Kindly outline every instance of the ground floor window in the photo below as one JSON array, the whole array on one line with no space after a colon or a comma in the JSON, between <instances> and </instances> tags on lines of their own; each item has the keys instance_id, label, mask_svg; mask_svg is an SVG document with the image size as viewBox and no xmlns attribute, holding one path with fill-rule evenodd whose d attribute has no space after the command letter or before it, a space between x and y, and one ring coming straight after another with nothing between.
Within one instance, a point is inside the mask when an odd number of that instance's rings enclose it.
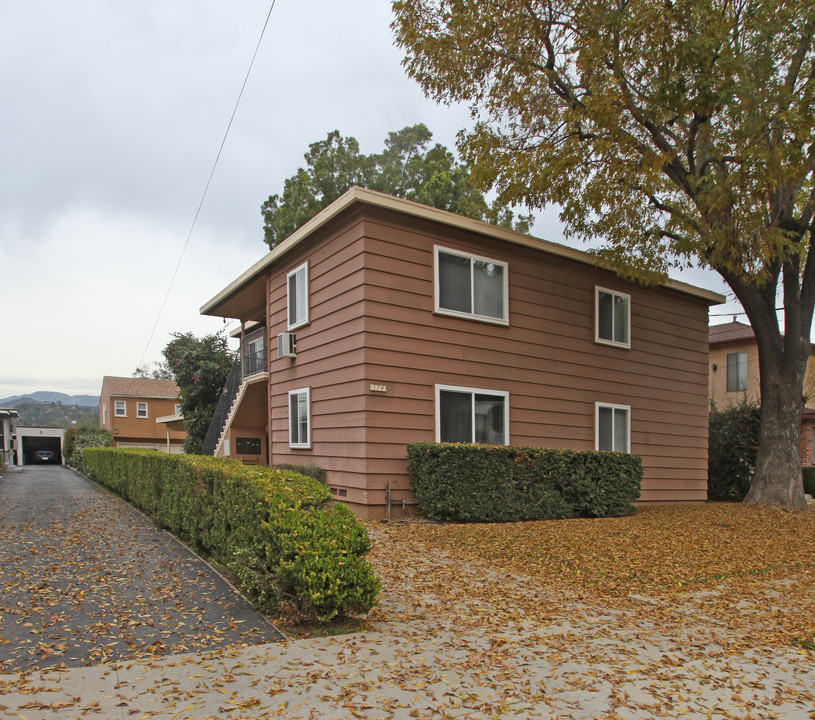
<instances>
[{"instance_id":1,"label":"ground floor window","mask_svg":"<svg viewBox=\"0 0 815 720\"><path fill-rule=\"evenodd\" d=\"M289 391L289 446L293 448L310 448L310 392L308 388Z\"/></svg>"},{"instance_id":2,"label":"ground floor window","mask_svg":"<svg viewBox=\"0 0 815 720\"><path fill-rule=\"evenodd\" d=\"M436 442L457 442L499 444L508 444L509 432L508 408L509 404L507 392L461 387L436 385Z\"/></svg>"},{"instance_id":3,"label":"ground floor window","mask_svg":"<svg viewBox=\"0 0 815 720\"><path fill-rule=\"evenodd\" d=\"M611 451L625 453L630 452L630 406L607 404L597 402L595 406L595 428L596 450Z\"/></svg>"}]
</instances>

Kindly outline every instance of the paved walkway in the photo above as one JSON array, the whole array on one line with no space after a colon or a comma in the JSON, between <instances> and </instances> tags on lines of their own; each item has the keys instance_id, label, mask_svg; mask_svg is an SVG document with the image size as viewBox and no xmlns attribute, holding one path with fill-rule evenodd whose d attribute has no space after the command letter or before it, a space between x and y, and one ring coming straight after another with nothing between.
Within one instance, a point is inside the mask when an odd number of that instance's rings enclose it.
<instances>
[{"instance_id":1,"label":"paved walkway","mask_svg":"<svg viewBox=\"0 0 815 720\"><path fill-rule=\"evenodd\" d=\"M283 639L272 624L252 610L245 601L203 561L127 504L63 466L27 466L21 471L0 478L0 672L82 666L97 662L166 655L197 650L207 651L229 646L268 642Z\"/></svg>"}]
</instances>

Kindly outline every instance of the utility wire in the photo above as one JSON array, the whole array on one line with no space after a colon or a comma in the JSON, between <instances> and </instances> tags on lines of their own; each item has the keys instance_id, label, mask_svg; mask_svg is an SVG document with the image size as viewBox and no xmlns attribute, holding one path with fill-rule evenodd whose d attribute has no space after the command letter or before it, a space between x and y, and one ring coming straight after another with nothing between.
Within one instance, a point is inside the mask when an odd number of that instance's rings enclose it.
<instances>
[{"instance_id":1,"label":"utility wire","mask_svg":"<svg viewBox=\"0 0 815 720\"><path fill-rule=\"evenodd\" d=\"M272 0L268 13L242 85L228 124L192 222L179 258L145 348L137 367L141 367L143 363L166 305L169 296L194 230L213 178L234 120L262 41L269 23L276 0Z\"/></svg>"}]
</instances>

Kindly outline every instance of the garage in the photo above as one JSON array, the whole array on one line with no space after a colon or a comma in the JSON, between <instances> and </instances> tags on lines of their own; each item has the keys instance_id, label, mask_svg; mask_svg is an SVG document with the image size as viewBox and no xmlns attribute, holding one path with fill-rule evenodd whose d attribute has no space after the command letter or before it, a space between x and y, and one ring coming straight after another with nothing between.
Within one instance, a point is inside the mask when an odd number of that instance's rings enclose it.
<instances>
[{"instance_id":1,"label":"garage","mask_svg":"<svg viewBox=\"0 0 815 720\"><path fill-rule=\"evenodd\" d=\"M16 430L17 440L22 456L21 460L23 465L38 464L62 464L62 447L64 436L64 430L60 428L34 428L18 426Z\"/></svg>"}]
</instances>

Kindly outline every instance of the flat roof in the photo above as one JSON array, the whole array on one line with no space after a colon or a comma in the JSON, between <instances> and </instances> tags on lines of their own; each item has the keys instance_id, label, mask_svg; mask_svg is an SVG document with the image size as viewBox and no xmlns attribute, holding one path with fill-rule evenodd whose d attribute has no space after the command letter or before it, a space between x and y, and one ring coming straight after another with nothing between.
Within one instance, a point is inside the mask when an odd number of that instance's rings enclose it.
<instances>
[{"instance_id":1,"label":"flat roof","mask_svg":"<svg viewBox=\"0 0 815 720\"><path fill-rule=\"evenodd\" d=\"M613 270L610 265L598 262L597 258L584 251L521 233L499 226L357 186L354 186L321 211L273 249L207 302L200 309L200 314L227 317L238 317L230 312L233 299L245 290L252 290L256 295L265 288L258 287L258 282L264 278L266 270L311 234L328 223L354 204L362 203L424 219L524 246L593 266ZM726 299L723 295L679 281L669 279L661 286L700 298L711 304L723 304Z\"/></svg>"}]
</instances>

